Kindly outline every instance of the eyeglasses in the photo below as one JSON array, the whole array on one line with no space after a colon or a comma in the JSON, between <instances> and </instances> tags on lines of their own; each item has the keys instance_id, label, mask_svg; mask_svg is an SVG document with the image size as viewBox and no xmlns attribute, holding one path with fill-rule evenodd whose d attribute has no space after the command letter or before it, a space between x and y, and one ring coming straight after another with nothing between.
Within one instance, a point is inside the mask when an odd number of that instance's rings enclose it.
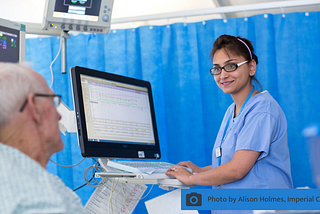
<instances>
[{"instance_id":1,"label":"eyeglasses","mask_svg":"<svg viewBox=\"0 0 320 214\"><path fill-rule=\"evenodd\" d=\"M223 68L226 72L231 72L236 70L239 67L244 64L248 62L249 61L243 61L245 62L237 63L239 64L233 63L228 64L223 67L214 67L210 69L210 73L213 75L216 75L221 74Z\"/></svg>"},{"instance_id":2,"label":"eyeglasses","mask_svg":"<svg viewBox=\"0 0 320 214\"><path fill-rule=\"evenodd\" d=\"M54 106L57 107L58 107L61 101L61 95L49 94L40 94L36 93L35 95L34 93L34 96L43 97L51 97L53 98ZM24 109L27 103L28 99L27 98L21 107L19 111L22 112Z\"/></svg>"}]
</instances>

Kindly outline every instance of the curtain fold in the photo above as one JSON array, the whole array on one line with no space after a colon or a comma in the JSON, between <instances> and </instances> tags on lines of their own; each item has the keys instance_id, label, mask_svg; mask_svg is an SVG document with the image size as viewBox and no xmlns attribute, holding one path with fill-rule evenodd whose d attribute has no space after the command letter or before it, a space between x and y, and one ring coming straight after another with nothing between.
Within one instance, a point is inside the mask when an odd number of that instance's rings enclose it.
<instances>
[{"instance_id":1,"label":"curtain fold","mask_svg":"<svg viewBox=\"0 0 320 214\"><path fill-rule=\"evenodd\" d=\"M290 152L292 174L295 187L307 186L314 187L309 161L307 144L301 133L306 126L320 121L320 116L318 112L320 88L318 82L320 78L318 55L320 51L320 29L319 22L320 12L308 12L310 13L270 14L263 14L245 18L218 19L195 23L179 23L161 26L145 26L134 29L114 30L106 35L96 34L80 34L67 39L67 74L61 74L60 69L61 65L59 56L53 67L54 80L53 85L54 92L62 95L62 101L74 110L73 104L69 69L74 66L80 66L146 80L151 82L153 93L162 156L162 160L175 163L186 160L190 160L201 166L210 165L213 145L226 109L232 102L230 95L226 95L217 87L213 77L209 73L212 63L209 56L212 45L216 38L223 34L245 37L252 41L259 60L256 76L262 85L278 102L286 114L288 125L288 141ZM27 39L26 59L33 63L31 67L44 76L50 86L51 77L49 66L59 49L60 39L56 37L47 37L39 39ZM51 162L47 165L49 171L59 176L72 189L84 184L83 173L88 166L93 164L87 160L78 166L71 168L58 167ZM63 138L65 149L51 158L61 164L68 165L76 163L82 159L78 145L76 134L67 133ZM85 205L94 189L90 187L85 187L77 191ZM155 186L153 190L143 202L166 192ZM145 206L141 201L134 213L147 213Z\"/></svg>"}]
</instances>

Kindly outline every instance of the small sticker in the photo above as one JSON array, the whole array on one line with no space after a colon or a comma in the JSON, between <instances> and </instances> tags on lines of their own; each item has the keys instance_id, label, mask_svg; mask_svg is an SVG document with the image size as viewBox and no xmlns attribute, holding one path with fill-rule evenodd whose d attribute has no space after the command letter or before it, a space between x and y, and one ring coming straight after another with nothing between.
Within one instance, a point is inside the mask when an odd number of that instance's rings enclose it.
<instances>
[{"instance_id":1,"label":"small sticker","mask_svg":"<svg viewBox=\"0 0 320 214\"><path fill-rule=\"evenodd\" d=\"M145 158L145 154L144 151L138 151L138 157L141 158Z\"/></svg>"}]
</instances>

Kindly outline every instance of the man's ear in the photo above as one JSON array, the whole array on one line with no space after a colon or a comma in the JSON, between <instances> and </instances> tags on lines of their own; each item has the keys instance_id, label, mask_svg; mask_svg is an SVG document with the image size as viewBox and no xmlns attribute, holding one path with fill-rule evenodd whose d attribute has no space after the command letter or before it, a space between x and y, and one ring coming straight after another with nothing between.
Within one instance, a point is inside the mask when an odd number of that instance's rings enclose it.
<instances>
[{"instance_id":1,"label":"man's ear","mask_svg":"<svg viewBox=\"0 0 320 214\"><path fill-rule=\"evenodd\" d=\"M27 109L30 113L33 119L36 123L40 123L41 121L41 114L39 102L37 104L34 94L28 94L27 99L27 105L26 107Z\"/></svg>"}]
</instances>

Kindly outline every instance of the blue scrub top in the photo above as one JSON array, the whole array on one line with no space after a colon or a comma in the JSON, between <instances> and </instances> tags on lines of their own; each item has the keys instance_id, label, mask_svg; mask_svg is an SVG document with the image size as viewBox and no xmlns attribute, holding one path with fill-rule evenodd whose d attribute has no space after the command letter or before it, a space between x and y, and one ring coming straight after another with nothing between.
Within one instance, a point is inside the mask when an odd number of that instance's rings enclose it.
<instances>
[{"instance_id":1,"label":"blue scrub top","mask_svg":"<svg viewBox=\"0 0 320 214\"><path fill-rule=\"evenodd\" d=\"M257 161L247 175L240 180L219 186L222 188L234 189L241 188L253 189L260 188L293 188L290 166L290 161L287 137L287 122L284 113L279 105L267 91L265 91L251 97L244 107L241 113L235 121L232 127L232 121L229 122L229 126L226 135L225 139L221 146L222 150L221 165L230 161L233 157L235 151L242 150L251 150L261 152L260 156L258 157ZM220 146L224 130L228 120L233 112L235 105L234 102L227 110L223 120L213 149L212 158L212 168L218 167L218 159L215 153L216 149ZM212 187L217 189L217 186Z\"/></svg>"}]
</instances>

